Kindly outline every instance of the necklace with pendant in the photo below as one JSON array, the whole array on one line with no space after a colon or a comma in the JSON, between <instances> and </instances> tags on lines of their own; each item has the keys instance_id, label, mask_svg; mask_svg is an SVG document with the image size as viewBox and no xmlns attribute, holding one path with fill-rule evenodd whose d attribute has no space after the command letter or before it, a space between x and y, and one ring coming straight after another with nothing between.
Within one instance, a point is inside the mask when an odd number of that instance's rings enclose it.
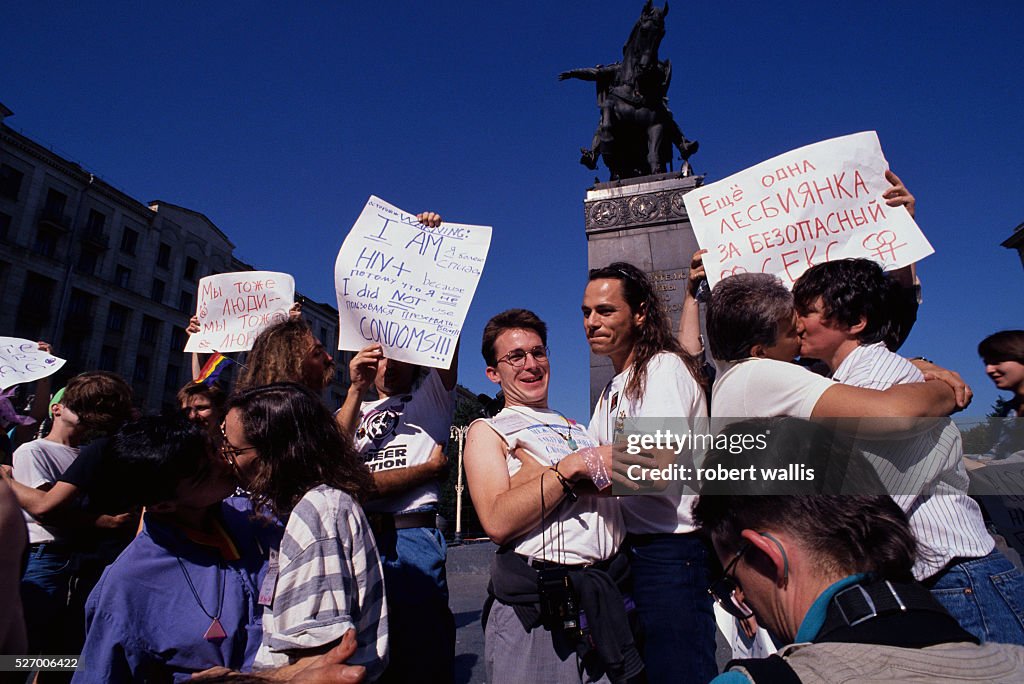
<instances>
[{"instance_id":1,"label":"necklace with pendant","mask_svg":"<svg viewBox=\"0 0 1024 684\"><path fill-rule=\"evenodd\" d=\"M572 436L572 424L566 416L560 412L554 409L547 409L559 415L566 423L567 433L563 435L554 425L544 422L542 424L565 441L568 447L572 451L578 451L578 444ZM536 419L512 407L505 407L532 420Z\"/></svg>"},{"instance_id":2,"label":"necklace with pendant","mask_svg":"<svg viewBox=\"0 0 1024 684\"><path fill-rule=\"evenodd\" d=\"M219 596L215 615L208 612L205 607L182 560L178 556L177 561L186 579L188 585L198 605L202 611L212 622L203 635L204 639L210 642L218 642L228 637L219 619L222 611L223 605L225 581L225 568L218 562L219 573L218 571Z\"/></svg>"}]
</instances>

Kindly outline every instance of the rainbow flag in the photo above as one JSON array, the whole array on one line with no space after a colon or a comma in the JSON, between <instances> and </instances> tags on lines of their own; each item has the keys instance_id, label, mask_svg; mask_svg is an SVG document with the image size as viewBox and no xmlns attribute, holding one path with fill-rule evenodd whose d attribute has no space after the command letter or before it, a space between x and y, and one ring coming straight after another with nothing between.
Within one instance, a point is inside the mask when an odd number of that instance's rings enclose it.
<instances>
[{"instance_id":1,"label":"rainbow flag","mask_svg":"<svg viewBox=\"0 0 1024 684\"><path fill-rule=\"evenodd\" d=\"M198 376L194 378L194 382L212 385L218 378L221 372L230 364L235 362L231 359L218 352L212 355L202 368Z\"/></svg>"}]
</instances>

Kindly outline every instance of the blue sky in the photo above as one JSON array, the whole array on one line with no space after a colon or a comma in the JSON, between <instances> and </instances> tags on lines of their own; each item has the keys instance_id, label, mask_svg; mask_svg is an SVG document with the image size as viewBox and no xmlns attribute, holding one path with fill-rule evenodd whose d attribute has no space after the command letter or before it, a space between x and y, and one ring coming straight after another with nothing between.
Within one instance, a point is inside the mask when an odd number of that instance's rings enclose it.
<instances>
[{"instance_id":1,"label":"blue sky","mask_svg":"<svg viewBox=\"0 0 1024 684\"><path fill-rule=\"evenodd\" d=\"M16 113L6 123L45 143L142 201L158 198L205 213L237 244L237 256L262 268L291 272L306 295L333 302L333 262L345 234L371 193L411 212L431 208L450 220L495 226L489 259L465 327L461 381L473 390L492 393L478 349L480 332L489 315L516 306L534 309L550 323L553 370L552 405L581 420L588 416L588 353L578 312L587 265L581 200L596 174L577 164L579 146L589 144L597 116L591 83L557 81L560 70L615 61L643 2L398 2L387 2L9 3L0 26L0 101ZM904 353L927 356L962 373L978 394L970 413L982 414L997 396L974 353L978 339L1001 328L1024 327L1020 294L1024 273L1017 255L999 245L1024 218L1024 89L1020 37L1024 32L1024 5L1018 2L676 2L671 3L661 54L674 62L670 105L687 136L702 142L692 165L711 182L800 145L862 130L877 130L889 162L918 198L918 222L937 251L919 265L926 300Z\"/></svg>"}]
</instances>

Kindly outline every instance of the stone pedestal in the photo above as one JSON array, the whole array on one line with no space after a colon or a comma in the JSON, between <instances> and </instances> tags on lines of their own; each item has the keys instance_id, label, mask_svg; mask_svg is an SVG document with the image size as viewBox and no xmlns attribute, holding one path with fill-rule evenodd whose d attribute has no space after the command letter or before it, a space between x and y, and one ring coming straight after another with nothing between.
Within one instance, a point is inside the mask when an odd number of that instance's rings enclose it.
<instances>
[{"instance_id":1,"label":"stone pedestal","mask_svg":"<svg viewBox=\"0 0 1024 684\"><path fill-rule=\"evenodd\" d=\"M585 202L585 222L588 245L588 269L603 267L615 261L629 262L646 272L652 279L672 318L673 330L677 330L691 257L698 247L683 201L683 195L701 185L704 176L682 176L678 172L596 184L587 191ZM591 354L590 405L592 409L603 389L614 375L610 359Z\"/></svg>"}]
</instances>

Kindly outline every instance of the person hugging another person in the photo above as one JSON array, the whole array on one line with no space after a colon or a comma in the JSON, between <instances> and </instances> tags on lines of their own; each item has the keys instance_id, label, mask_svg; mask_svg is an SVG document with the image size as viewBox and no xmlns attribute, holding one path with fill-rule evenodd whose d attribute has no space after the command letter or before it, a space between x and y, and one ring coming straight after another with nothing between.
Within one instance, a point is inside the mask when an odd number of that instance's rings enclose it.
<instances>
[{"instance_id":1,"label":"person hugging another person","mask_svg":"<svg viewBox=\"0 0 1024 684\"><path fill-rule=\"evenodd\" d=\"M331 414L312 390L294 383L275 383L242 391L230 400L223 428L222 454L237 474L240 484L287 522L279 550L271 550L270 567L260 598L263 605L263 640L254 664L255 671L302 662L337 645L349 628L356 629L357 649L349 663L365 667L368 682L379 678L388 660L388 624L381 565L368 522L360 504L372 490L371 476Z\"/></svg>"}]
</instances>

